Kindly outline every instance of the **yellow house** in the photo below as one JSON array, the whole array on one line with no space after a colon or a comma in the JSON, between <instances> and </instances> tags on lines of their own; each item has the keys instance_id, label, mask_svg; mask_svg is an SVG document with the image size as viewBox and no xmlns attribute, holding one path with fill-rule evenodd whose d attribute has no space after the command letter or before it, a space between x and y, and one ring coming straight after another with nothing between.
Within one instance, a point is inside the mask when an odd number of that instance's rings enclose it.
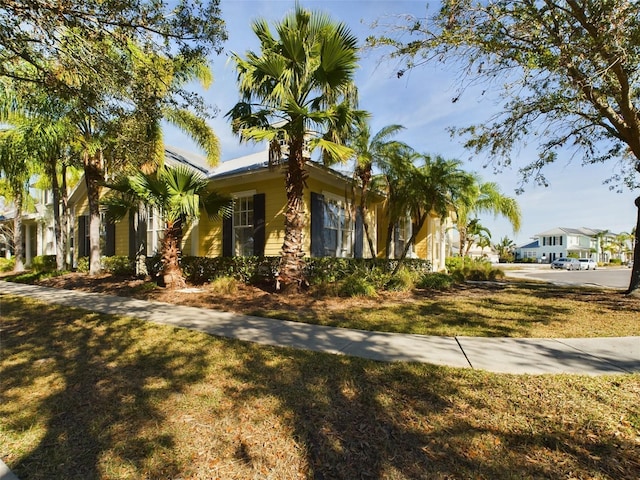
<instances>
[{"instance_id":1,"label":"yellow house","mask_svg":"<svg viewBox=\"0 0 640 480\"><path fill-rule=\"evenodd\" d=\"M205 215L186 229L183 240L183 254L194 256L280 256L284 235L284 212L286 205L283 166L269 166L267 150L224 162L214 169L206 168L206 160L199 155L167 146L165 159L168 164L187 164L209 178L211 189L234 198L234 216L221 220L211 220ZM373 255L363 234L363 220L358 208L359 194L350 177L309 160L307 164L308 177L304 197L306 224L303 240L306 254L315 257L331 256L340 257L369 258ZM131 216L125 221L103 227L103 254L133 256L139 252L151 255L157 252L163 228L156 213L148 209L143 215ZM430 218L418 234L410 252L411 257L431 260L434 270L444 270L446 224L435 218ZM75 241L77 258L88 253L88 206L84 181L69 198L77 219ZM382 196L369 210L368 219L378 257L386 257L386 226ZM390 258L398 257L411 233L411 222L407 220L393 229Z\"/></svg>"}]
</instances>

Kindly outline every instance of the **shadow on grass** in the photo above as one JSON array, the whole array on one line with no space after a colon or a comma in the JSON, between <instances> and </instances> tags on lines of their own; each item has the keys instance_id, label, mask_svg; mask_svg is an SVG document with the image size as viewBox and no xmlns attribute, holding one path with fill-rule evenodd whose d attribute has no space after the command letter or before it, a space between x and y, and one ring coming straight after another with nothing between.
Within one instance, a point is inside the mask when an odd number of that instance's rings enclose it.
<instances>
[{"instance_id":1,"label":"shadow on grass","mask_svg":"<svg viewBox=\"0 0 640 480\"><path fill-rule=\"evenodd\" d=\"M201 444L233 443L226 464L236 469L221 478L266 478L263 467L272 467L276 460L264 456L270 433L251 430L252 438L242 438L243 427L273 413L290 427L303 467L279 478L348 479L515 478L640 478L640 446L619 419L625 415L638 425L637 376L611 381L581 377L513 377L402 363L385 363L235 342L212 342L204 335L188 335L181 330L164 330L147 341L147 324L5 298L2 303L2 348L8 362L3 362L0 416L3 428L22 432L41 422L46 425L38 443L10 465L22 479L189 478L183 459L178 458L179 445L169 429L152 428L169 422L166 408L158 408L171 394L211 382L223 389L226 402L208 409L213 423L223 423L223 429L206 428ZM222 344L224 352L216 366L206 352ZM19 390L24 399L29 391L37 392L26 406L14 403ZM222 458L226 453L216 449L215 455ZM207 466L199 466L204 479Z\"/></svg>"},{"instance_id":2,"label":"shadow on grass","mask_svg":"<svg viewBox=\"0 0 640 480\"><path fill-rule=\"evenodd\" d=\"M241 403L260 397L279 398L282 418L291 418L297 441L307 458L308 468L305 478L322 479L540 478L564 478L574 475L581 478L637 478L640 472L636 457L640 449L633 441L624 441L611 431L600 431L594 425L591 411L571 425L549 421L557 414L545 409L524 385L508 380L502 385L499 377L430 366L394 363L383 364L346 357L319 356L305 352L291 352L285 362L275 360L268 348L254 352L252 359L229 373L243 380L244 390L226 392ZM528 404L529 413L520 414L512 408L511 399ZM546 382L541 378L533 390L544 391Z\"/></svg>"},{"instance_id":3,"label":"shadow on grass","mask_svg":"<svg viewBox=\"0 0 640 480\"><path fill-rule=\"evenodd\" d=\"M196 344L183 348L175 345L176 338L157 339L145 344L144 337L147 328L143 322L122 322L117 318L74 310L70 312L68 307L53 307L3 296L0 305L2 316L2 356L10 362L3 367L0 397L0 411L6 429L22 432L46 424L36 448L26 448L25 456L12 463L13 471L22 479L104 479L104 471L111 470L111 478L177 478L180 470L174 460L174 442L170 434L153 434L152 426L167 420L156 406L170 395L199 380L202 360ZM16 398L31 398L26 404L18 404Z\"/></svg>"}]
</instances>

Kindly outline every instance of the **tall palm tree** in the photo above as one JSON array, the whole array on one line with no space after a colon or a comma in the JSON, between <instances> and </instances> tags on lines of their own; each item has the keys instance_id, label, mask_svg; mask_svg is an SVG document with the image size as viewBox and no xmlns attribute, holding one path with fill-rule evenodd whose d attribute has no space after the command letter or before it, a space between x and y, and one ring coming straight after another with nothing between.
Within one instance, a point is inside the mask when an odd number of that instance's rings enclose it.
<instances>
[{"instance_id":1,"label":"tall palm tree","mask_svg":"<svg viewBox=\"0 0 640 480\"><path fill-rule=\"evenodd\" d=\"M461 254L466 254L470 247L466 245L469 243L469 237L467 232L468 226L473 217L486 213L504 217L510 222L514 232L518 232L521 224L521 212L518 203L514 198L504 195L501 191L497 183L491 182L483 182L476 176L474 176L474 182L470 184L468 190L461 195L456 205L456 214L457 216L456 225L460 238L460 250Z\"/></svg>"},{"instance_id":2,"label":"tall palm tree","mask_svg":"<svg viewBox=\"0 0 640 480\"><path fill-rule=\"evenodd\" d=\"M103 201L103 207L108 219L114 221L122 219L129 213L135 212L143 204L157 210L165 226L161 247L162 266L161 274L164 285L171 289L185 287L185 280L180 264L181 248L183 229L189 223L198 218L203 209L211 219L232 214L232 200L207 189L208 183L207 179L187 166L164 166L152 173L137 172L134 176L125 176L109 186L112 191Z\"/></svg>"},{"instance_id":3,"label":"tall palm tree","mask_svg":"<svg viewBox=\"0 0 640 480\"><path fill-rule=\"evenodd\" d=\"M303 196L307 176L305 147L310 151L320 147L324 160L345 160L352 155L352 150L344 145L344 134L353 123L355 115L363 115L355 110L356 92L353 80L357 64L357 40L344 23L335 23L324 13L307 11L297 3L295 9L275 26L275 36L264 19L253 22L253 30L260 43L260 53L247 51L244 58L237 54L232 55L236 68L241 99L228 113L233 129L243 141L269 142L270 161L274 163L281 161L283 144L288 157L286 166L285 185L287 200L281 262L279 270L279 286L282 291L296 290L305 284L303 265L303 231L305 223Z\"/></svg>"},{"instance_id":4,"label":"tall palm tree","mask_svg":"<svg viewBox=\"0 0 640 480\"><path fill-rule=\"evenodd\" d=\"M375 257L376 251L370 231L368 219L368 211L370 192L374 166L384 163L384 157L391 154L393 148L402 144L391 139L405 127L395 124L386 126L379 130L375 135L371 136L370 126L366 118L358 121L349 143L355 152L356 157L355 176L359 181L361 192L359 209L362 219L364 232L368 243L371 254Z\"/></svg>"}]
</instances>

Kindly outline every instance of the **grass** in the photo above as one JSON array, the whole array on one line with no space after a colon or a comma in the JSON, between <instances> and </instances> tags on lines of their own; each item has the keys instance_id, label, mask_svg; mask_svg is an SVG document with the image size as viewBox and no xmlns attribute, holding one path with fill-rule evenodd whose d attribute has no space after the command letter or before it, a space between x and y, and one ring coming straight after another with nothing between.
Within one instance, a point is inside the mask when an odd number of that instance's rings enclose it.
<instances>
[{"instance_id":1,"label":"grass","mask_svg":"<svg viewBox=\"0 0 640 480\"><path fill-rule=\"evenodd\" d=\"M47 304L4 295L1 300L0 365L0 457L23 479L241 479L360 478L405 479L485 478L498 479L555 478L633 479L640 478L640 374L596 377L554 375L516 376L404 363L387 364L346 357L269 347L210 337L204 334Z\"/></svg>"},{"instance_id":2,"label":"grass","mask_svg":"<svg viewBox=\"0 0 640 480\"><path fill-rule=\"evenodd\" d=\"M335 308L315 308L293 309L288 305L281 308L253 308L250 313L254 315L318 324L367 330L430 335L496 337L494 336L551 338L556 337L585 337L630 336L640 335L640 299L625 296L618 292L596 289L565 287L517 282L509 282L499 285L457 286L446 292L425 291L421 294L347 303Z\"/></svg>"}]
</instances>

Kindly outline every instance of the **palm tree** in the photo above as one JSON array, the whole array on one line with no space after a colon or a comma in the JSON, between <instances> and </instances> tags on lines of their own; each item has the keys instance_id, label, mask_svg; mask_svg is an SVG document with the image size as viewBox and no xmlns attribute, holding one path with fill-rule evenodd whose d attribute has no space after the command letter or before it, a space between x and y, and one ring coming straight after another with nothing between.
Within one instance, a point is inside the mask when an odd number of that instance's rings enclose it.
<instances>
[{"instance_id":1,"label":"palm tree","mask_svg":"<svg viewBox=\"0 0 640 480\"><path fill-rule=\"evenodd\" d=\"M42 189L51 189L53 196L53 213L56 250L56 265L58 270L65 270L66 264L68 211L66 207L67 203L67 173L69 164L69 144L72 139L73 127L68 121L60 102L34 88L26 92L18 92L5 82L5 89L1 96L0 119L10 125L13 133L24 139L25 146L33 160L41 168L44 176L37 180Z\"/></svg>"},{"instance_id":2,"label":"palm tree","mask_svg":"<svg viewBox=\"0 0 640 480\"><path fill-rule=\"evenodd\" d=\"M385 242L386 259L390 258L394 228L402 218L408 214L409 208L408 202L411 197L410 183L415 171L414 162L421 156L406 145L393 145L386 150L383 159L379 166L382 173L373 177L372 182L372 189L385 192L385 199L384 208L387 220L387 228Z\"/></svg>"},{"instance_id":3,"label":"palm tree","mask_svg":"<svg viewBox=\"0 0 640 480\"><path fill-rule=\"evenodd\" d=\"M395 167L386 172L389 181L388 190L391 194L392 201L396 203L390 211L395 212L390 217L390 223L397 220L400 215L410 215L412 222L412 232L402 252L393 274L397 273L410 248L415 242L415 238L430 216L435 216L443 220L452 212L460 194L468 189L473 177L461 169L461 162L457 160L447 160L440 156L418 155L414 154L401 156L405 160L392 163ZM415 158L419 158L423 161L422 165L416 166L412 163Z\"/></svg>"},{"instance_id":4,"label":"palm tree","mask_svg":"<svg viewBox=\"0 0 640 480\"><path fill-rule=\"evenodd\" d=\"M604 263L606 257L605 252L607 245L607 239L610 233L608 229L606 230L601 230L596 233L594 237L596 241L597 248L599 249L599 261Z\"/></svg>"},{"instance_id":5,"label":"palm tree","mask_svg":"<svg viewBox=\"0 0 640 480\"><path fill-rule=\"evenodd\" d=\"M108 187L113 191L103 201L103 207L108 219L112 221L120 220L129 214L137 211L141 204L157 210L165 225L161 248L162 265L161 275L164 285L170 289L185 287L185 279L180 265L181 247L184 226L200 217L201 209L205 211L211 219L232 214L232 200L216 193L207 190L208 184L207 179L187 166L162 166L155 172L148 174L141 171L132 176L124 176Z\"/></svg>"},{"instance_id":6,"label":"palm tree","mask_svg":"<svg viewBox=\"0 0 640 480\"><path fill-rule=\"evenodd\" d=\"M499 215L507 219L511 224L514 232L519 232L521 221L521 214L519 206L516 199L503 195L497 183L491 182L481 182L479 178L475 176L474 181L469 187L469 189L460 195L459 201L456 205L456 213L457 217L456 224L460 238L460 251L462 255L466 255L470 247L468 246L469 240L467 230L471 220L471 216L477 216L485 213L489 213L495 216Z\"/></svg>"},{"instance_id":7,"label":"palm tree","mask_svg":"<svg viewBox=\"0 0 640 480\"><path fill-rule=\"evenodd\" d=\"M465 257L469 256L469 251L474 244L483 248L490 245L491 237L491 233L489 229L483 226L478 218L474 218L469 221L465 227L466 241L464 251L461 247L461 254Z\"/></svg>"},{"instance_id":8,"label":"palm tree","mask_svg":"<svg viewBox=\"0 0 640 480\"><path fill-rule=\"evenodd\" d=\"M14 267L14 272L24 271L24 253L23 249L24 239L24 234L22 226L22 220L24 203L29 194L29 181L35 170L35 164L28 148L28 139L20 132L3 129L0 133L0 172L4 178L6 189L11 195L14 204L15 212L13 230L13 238L15 262Z\"/></svg>"},{"instance_id":9,"label":"palm tree","mask_svg":"<svg viewBox=\"0 0 640 480\"><path fill-rule=\"evenodd\" d=\"M399 142L390 139L405 127L398 125L389 125L382 128L372 137L368 121L364 119L357 123L355 130L349 142L356 155L356 165L354 175L358 179L361 192L359 209L362 219L364 232L368 243L371 254L375 257L376 251L370 231L368 220L368 209L373 170L374 165L379 165L385 162L385 156L390 155L393 148L401 146Z\"/></svg>"},{"instance_id":10,"label":"palm tree","mask_svg":"<svg viewBox=\"0 0 640 480\"><path fill-rule=\"evenodd\" d=\"M617 249L618 258L622 261L622 254L630 251L630 245L634 238L634 235L626 232L621 232L615 236L614 243Z\"/></svg>"},{"instance_id":11,"label":"palm tree","mask_svg":"<svg viewBox=\"0 0 640 480\"><path fill-rule=\"evenodd\" d=\"M504 236L499 243L495 244L494 247L498 253L500 261L505 261L505 259L513 258L516 245L515 242L506 236ZM512 261L511 259L507 261Z\"/></svg>"},{"instance_id":12,"label":"palm tree","mask_svg":"<svg viewBox=\"0 0 640 480\"><path fill-rule=\"evenodd\" d=\"M287 200L281 261L279 271L279 286L282 291L296 290L305 284L303 265L303 231L305 223L303 196L307 174L304 167L308 158L304 150L322 149L323 160L345 160L353 154L352 150L344 145L344 134L353 123L356 115L363 116L362 112L355 111L356 90L353 82L357 58L357 39L343 23L335 23L323 13L306 11L297 3L295 10L275 25L276 37L263 18L253 22L253 30L260 42L260 54L248 51L243 59L238 53L233 55L238 76L238 82L241 99L227 115L231 120L233 130L244 141L269 142L270 162L275 163L282 159L282 144L288 157L285 178Z\"/></svg>"}]
</instances>

